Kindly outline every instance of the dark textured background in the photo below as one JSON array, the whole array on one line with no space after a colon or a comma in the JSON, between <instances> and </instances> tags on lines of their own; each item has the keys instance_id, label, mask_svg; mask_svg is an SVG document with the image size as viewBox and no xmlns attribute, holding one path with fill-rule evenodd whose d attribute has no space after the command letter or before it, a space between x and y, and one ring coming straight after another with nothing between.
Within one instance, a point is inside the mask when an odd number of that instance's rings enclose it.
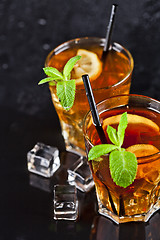
<instances>
[{"instance_id":1,"label":"dark textured background","mask_svg":"<svg viewBox=\"0 0 160 240\"><path fill-rule=\"evenodd\" d=\"M44 1L30 0L1 0L0 5L0 77L0 98L2 103L8 106L14 106L18 111L27 113L29 115L37 115L49 102L48 89L38 87L37 83L43 76L42 68L44 64L45 58L51 49L63 42L76 37L87 36L93 36L104 37L106 30L106 24L109 18L112 1L108 0L104 1L100 0L78 0L70 0L66 1L62 0L48 0ZM135 60L135 64L133 82L131 91L135 93L141 93L159 99L160 86L159 81L160 46L159 42L160 38L160 5L159 1L153 0L148 0L134 1L124 0L119 4L113 36L113 40L120 43L130 50Z\"/></svg>"},{"instance_id":2,"label":"dark textured background","mask_svg":"<svg viewBox=\"0 0 160 240\"><path fill-rule=\"evenodd\" d=\"M0 239L14 239L18 240L33 239L89 239L93 217L91 213L87 219L82 209L80 219L75 228L74 224L67 225L57 225L52 219L51 207L52 205L52 197L41 191L29 186L29 178L26 163L26 154L32 147L38 141L57 146L60 150L64 150L64 145L57 116L51 102L50 95L47 85L41 87L37 86L38 81L44 76L42 69L46 57L49 51L61 43L70 39L78 37L91 36L104 37L106 30L106 23L108 23L112 0L48 0L44 1L40 0L0 0L0 110L1 114L0 121L1 126L0 133L0 148L1 152L0 163ZM112 39L120 43L132 52L135 63L132 82L131 93L143 94L160 100L160 7L160 1L154 0L125 0L121 1L116 1L119 5ZM156 221L147 226L141 225L129 225L124 228L115 227L108 223L107 239L113 239L111 232L113 231L117 233L115 239L148 239L159 240L160 236L157 226L159 220L158 216ZM88 202L89 194L84 201ZM102 236L98 239L102 240Z\"/></svg>"}]
</instances>

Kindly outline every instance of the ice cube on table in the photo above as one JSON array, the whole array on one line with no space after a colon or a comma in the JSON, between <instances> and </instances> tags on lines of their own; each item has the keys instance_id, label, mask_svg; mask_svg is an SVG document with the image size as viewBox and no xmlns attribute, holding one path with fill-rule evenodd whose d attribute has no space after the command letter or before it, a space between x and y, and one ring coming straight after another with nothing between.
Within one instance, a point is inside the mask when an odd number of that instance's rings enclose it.
<instances>
[{"instance_id":1,"label":"ice cube on table","mask_svg":"<svg viewBox=\"0 0 160 240\"><path fill-rule=\"evenodd\" d=\"M54 188L54 201L53 199L54 207L54 219L57 220L76 220L78 216L78 205L77 194L77 190L75 186L67 185L55 185Z\"/></svg>"},{"instance_id":2,"label":"ice cube on table","mask_svg":"<svg viewBox=\"0 0 160 240\"><path fill-rule=\"evenodd\" d=\"M33 147L34 148L27 153L28 171L29 171L39 175L46 177L51 177L57 170L60 166L59 150L55 147L50 146L42 143L38 143Z\"/></svg>"},{"instance_id":3,"label":"ice cube on table","mask_svg":"<svg viewBox=\"0 0 160 240\"><path fill-rule=\"evenodd\" d=\"M94 184L93 178L86 158L85 157L81 157L67 170L68 172L68 181L70 185L74 185L75 183L76 188L83 192L87 192L91 190L93 188Z\"/></svg>"}]
</instances>

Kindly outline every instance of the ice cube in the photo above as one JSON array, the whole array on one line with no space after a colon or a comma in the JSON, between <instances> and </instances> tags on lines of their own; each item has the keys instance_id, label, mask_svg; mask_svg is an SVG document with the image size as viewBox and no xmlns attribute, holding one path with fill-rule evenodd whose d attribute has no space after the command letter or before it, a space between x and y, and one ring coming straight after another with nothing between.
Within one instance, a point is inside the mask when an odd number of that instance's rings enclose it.
<instances>
[{"instance_id":1,"label":"ice cube","mask_svg":"<svg viewBox=\"0 0 160 240\"><path fill-rule=\"evenodd\" d=\"M27 153L28 169L28 171L32 172L39 175L46 177L51 177L57 170L60 166L59 150L55 147L50 146L42 143L37 143L33 148L32 150Z\"/></svg>"},{"instance_id":2,"label":"ice cube","mask_svg":"<svg viewBox=\"0 0 160 240\"><path fill-rule=\"evenodd\" d=\"M77 194L77 190L75 186L67 185L55 185L54 188L54 219L57 220L76 220L78 216L78 205Z\"/></svg>"},{"instance_id":3,"label":"ice cube","mask_svg":"<svg viewBox=\"0 0 160 240\"><path fill-rule=\"evenodd\" d=\"M83 192L87 192L91 190L93 188L94 184L93 177L92 179L92 174L91 172L87 161L86 158L82 157L81 157L67 170L68 172L68 181L70 185L75 185L77 188L78 189Z\"/></svg>"}]
</instances>

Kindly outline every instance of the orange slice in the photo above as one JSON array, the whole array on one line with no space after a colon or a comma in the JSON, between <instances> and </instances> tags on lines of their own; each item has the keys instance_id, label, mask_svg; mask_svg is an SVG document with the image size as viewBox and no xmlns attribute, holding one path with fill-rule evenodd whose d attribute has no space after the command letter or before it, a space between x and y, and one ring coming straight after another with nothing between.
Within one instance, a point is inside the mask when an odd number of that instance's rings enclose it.
<instances>
[{"instance_id":1,"label":"orange slice","mask_svg":"<svg viewBox=\"0 0 160 240\"><path fill-rule=\"evenodd\" d=\"M84 74L88 74L90 78L91 81L97 79L97 77L101 74L102 70L102 64L100 60L96 54L90 51L83 49L79 49L76 54L81 56L81 58L75 65L72 71L72 78L76 80L76 84L81 84L83 83L82 76Z\"/></svg>"},{"instance_id":2,"label":"orange slice","mask_svg":"<svg viewBox=\"0 0 160 240\"><path fill-rule=\"evenodd\" d=\"M159 152L159 151L155 146L148 144L135 144L137 145L133 145L127 148L126 151L128 151L133 153L137 156L135 157L143 157L151 155Z\"/></svg>"}]
</instances>

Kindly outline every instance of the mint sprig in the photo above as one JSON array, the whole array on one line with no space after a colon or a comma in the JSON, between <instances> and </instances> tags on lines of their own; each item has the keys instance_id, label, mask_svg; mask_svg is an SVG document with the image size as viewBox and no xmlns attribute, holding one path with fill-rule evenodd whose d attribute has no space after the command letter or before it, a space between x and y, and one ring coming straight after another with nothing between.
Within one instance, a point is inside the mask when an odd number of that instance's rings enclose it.
<instances>
[{"instance_id":1,"label":"mint sprig","mask_svg":"<svg viewBox=\"0 0 160 240\"><path fill-rule=\"evenodd\" d=\"M60 72L55 68L51 67L47 67L43 68L43 69L45 73L48 77L41 80L38 84L40 85L48 82L50 86L56 85L56 93L60 103L65 110L69 110L73 105L75 97L76 88L76 84L74 79L70 80L71 76L71 72L73 68L76 63L81 57L82 56L75 56L68 60L68 61L64 67L63 71L61 72Z\"/></svg>"},{"instance_id":2,"label":"mint sprig","mask_svg":"<svg viewBox=\"0 0 160 240\"><path fill-rule=\"evenodd\" d=\"M132 184L135 179L137 171L137 159L134 153L129 152L125 150L125 149L121 147L123 143L125 134L125 130L127 126L128 123L127 118L127 112L126 112L122 114L118 127L118 130L117 130L110 126L107 127L107 133L110 140L113 144L103 144L94 146L89 152L88 156L88 160L101 161L103 160L102 155L109 154L109 164L111 176L113 180L118 186L123 187L125 188L131 184Z\"/></svg>"},{"instance_id":3,"label":"mint sprig","mask_svg":"<svg viewBox=\"0 0 160 240\"><path fill-rule=\"evenodd\" d=\"M57 96L59 97L60 101L60 102L62 106L65 110L69 110L73 105L75 97L75 92L76 88L75 84L75 80L71 80L67 81L61 81L57 82Z\"/></svg>"}]
</instances>

